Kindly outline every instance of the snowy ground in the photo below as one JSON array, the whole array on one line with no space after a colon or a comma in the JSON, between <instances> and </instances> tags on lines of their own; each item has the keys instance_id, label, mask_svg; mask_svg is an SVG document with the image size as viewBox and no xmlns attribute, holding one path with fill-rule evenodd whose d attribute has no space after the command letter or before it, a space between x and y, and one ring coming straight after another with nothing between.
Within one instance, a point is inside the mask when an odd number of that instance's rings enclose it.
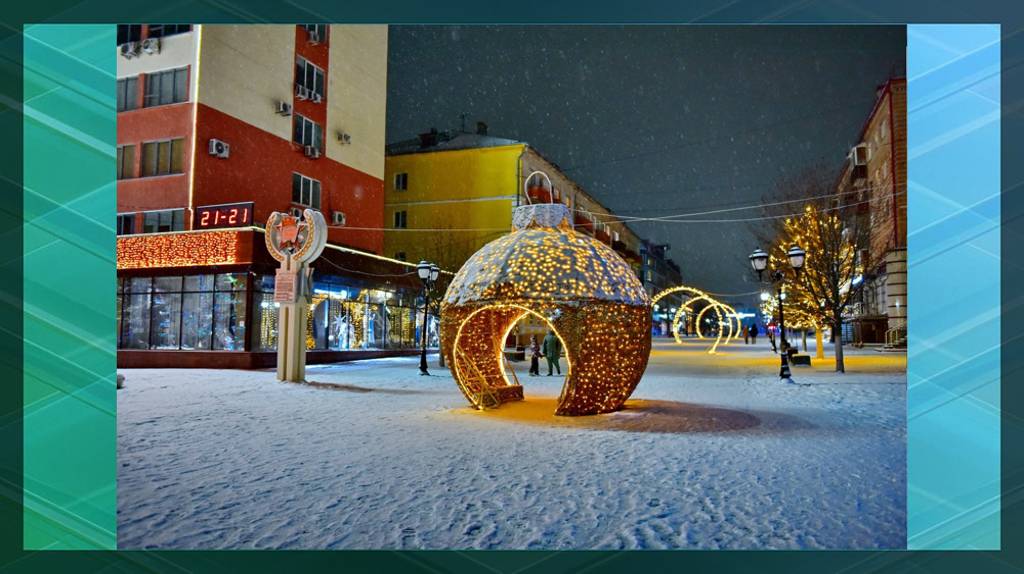
<instances>
[{"instance_id":1,"label":"snowy ground","mask_svg":"<svg viewBox=\"0 0 1024 574\"><path fill-rule=\"evenodd\" d=\"M848 357L848 374L832 374L832 362L793 370L798 385L782 385L777 378L777 359L762 341L756 348L732 344L712 358L695 342L682 347L658 341L645 376L624 411L596 417L564 418L551 415L562 379L520 375L528 400L486 412L471 411L447 372L433 367L434 377L419 377L415 358L387 359L309 368L309 380L337 385L329 388L278 383L273 372L213 370L126 370L126 388L118 392L118 535L121 548L844 548L902 548L906 534L905 356L858 350Z\"/></svg>"}]
</instances>

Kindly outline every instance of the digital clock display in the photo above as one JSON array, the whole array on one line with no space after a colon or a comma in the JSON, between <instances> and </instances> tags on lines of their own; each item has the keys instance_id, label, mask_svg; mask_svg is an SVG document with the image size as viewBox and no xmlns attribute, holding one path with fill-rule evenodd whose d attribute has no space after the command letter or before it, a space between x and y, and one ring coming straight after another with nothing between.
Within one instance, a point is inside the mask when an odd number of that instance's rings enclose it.
<instances>
[{"instance_id":1,"label":"digital clock display","mask_svg":"<svg viewBox=\"0 0 1024 574\"><path fill-rule=\"evenodd\" d=\"M203 206L196 208L195 214L194 229L203 229L247 226L252 225L254 202Z\"/></svg>"}]
</instances>

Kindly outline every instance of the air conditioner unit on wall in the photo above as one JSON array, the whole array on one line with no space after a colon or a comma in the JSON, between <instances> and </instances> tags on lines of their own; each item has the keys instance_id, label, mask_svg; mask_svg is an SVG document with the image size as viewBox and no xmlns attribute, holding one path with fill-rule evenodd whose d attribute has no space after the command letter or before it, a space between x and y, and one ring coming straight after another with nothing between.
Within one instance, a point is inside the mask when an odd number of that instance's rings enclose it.
<instances>
[{"instance_id":1,"label":"air conditioner unit on wall","mask_svg":"<svg viewBox=\"0 0 1024 574\"><path fill-rule=\"evenodd\" d=\"M209 154L220 158L225 159L229 157L230 149L229 144L221 140L213 138L209 140L209 146L208 148Z\"/></svg>"},{"instance_id":2,"label":"air conditioner unit on wall","mask_svg":"<svg viewBox=\"0 0 1024 574\"><path fill-rule=\"evenodd\" d=\"M346 217L344 212L338 211L334 211L332 214L332 224L338 226L344 226L346 222Z\"/></svg>"},{"instance_id":3,"label":"air conditioner unit on wall","mask_svg":"<svg viewBox=\"0 0 1024 574\"><path fill-rule=\"evenodd\" d=\"M296 99L303 100L308 100L310 96L310 92L306 87L296 83L295 90L295 95Z\"/></svg>"},{"instance_id":4,"label":"air conditioner unit on wall","mask_svg":"<svg viewBox=\"0 0 1024 574\"><path fill-rule=\"evenodd\" d=\"M130 59L138 55L140 50L140 46L138 42L126 42L120 46L120 55L126 59Z\"/></svg>"},{"instance_id":5,"label":"air conditioner unit on wall","mask_svg":"<svg viewBox=\"0 0 1024 574\"><path fill-rule=\"evenodd\" d=\"M321 157L321 153L320 149L314 146L304 146L304 152L305 156L314 159Z\"/></svg>"},{"instance_id":6,"label":"air conditioner unit on wall","mask_svg":"<svg viewBox=\"0 0 1024 574\"><path fill-rule=\"evenodd\" d=\"M279 115L284 116L290 116L292 112L292 107L289 103L282 101L278 101L276 104L276 108L275 112Z\"/></svg>"},{"instance_id":7,"label":"air conditioner unit on wall","mask_svg":"<svg viewBox=\"0 0 1024 574\"><path fill-rule=\"evenodd\" d=\"M318 45L321 41L318 33L313 31L308 31L308 43L312 45Z\"/></svg>"},{"instance_id":8,"label":"air conditioner unit on wall","mask_svg":"<svg viewBox=\"0 0 1024 574\"><path fill-rule=\"evenodd\" d=\"M851 153L852 166L861 166L866 165L869 158L868 147L866 143L862 143L852 148Z\"/></svg>"},{"instance_id":9,"label":"air conditioner unit on wall","mask_svg":"<svg viewBox=\"0 0 1024 574\"><path fill-rule=\"evenodd\" d=\"M159 54L161 49L161 43L159 38L148 38L142 42L141 46L143 51L147 54L153 55L154 54Z\"/></svg>"},{"instance_id":10,"label":"air conditioner unit on wall","mask_svg":"<svg viewBox=\"0 0 1024 574\"><path fill-rule=\"evenodd\" d=\"M343 131L339 131L337 134L337 139L339 143L344 144L351 144L351 135Z\"/></svg>"},{"instance_id":11,"label":"air conditioner unit on wall","mask_svg":"<svg viewBox=\"0 0 1024 574\"><path fill-rule=\"evenodd\" d=\"M313 92L310 93L310 98L312 102L317 103L321 103L322 101L322 97L319 93Z\"/></svg>"}]
</instances>

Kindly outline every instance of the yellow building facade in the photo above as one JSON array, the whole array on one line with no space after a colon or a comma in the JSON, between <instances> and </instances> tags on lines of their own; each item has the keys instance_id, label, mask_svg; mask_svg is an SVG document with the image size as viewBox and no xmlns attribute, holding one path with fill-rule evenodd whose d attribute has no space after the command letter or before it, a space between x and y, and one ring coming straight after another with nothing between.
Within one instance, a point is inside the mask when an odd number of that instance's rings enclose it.
<instances>
[{"instance_id":1,"label":"yellow building facade","mask_svg":"<svg viewBox=\"0 0 1024 574\"><path fill-rule=\"evenodd\" d=\"M385 163L385 225L391 228L385 232L385 255L410 261L429 260L448 270L454 271L483 245L510 230L512 211L516 204L520 186L517 166L526 145L516 144L504 146L388 156Z\"/></svg>"},{"instance_id":2,"label":"yellow building facade","mask_svg":"<svg viewBox=\"0 0 1024 574\"><path fill-rule=\"evenodd\" d=\"M553 164L526 143L479 134L461 133L453 136L434 132L413 140L390 145L385 163L385 255L408 261L426 260L437 264L443 269L455 272L484 245L511 231L513 209L527 201L526 187L542 184L546 189L546 200L565 203L574 215L576 230L608 244L635 270L639 270L641 240L631 229L614 219L614 215L584 191ZM525 318L511 335L519 346L528 344L531 334L542 338L546 331L542 322ZM542 171L551 179L550 184L538 176L530 177L535 171Z\"/></svg>"}]
</instances>

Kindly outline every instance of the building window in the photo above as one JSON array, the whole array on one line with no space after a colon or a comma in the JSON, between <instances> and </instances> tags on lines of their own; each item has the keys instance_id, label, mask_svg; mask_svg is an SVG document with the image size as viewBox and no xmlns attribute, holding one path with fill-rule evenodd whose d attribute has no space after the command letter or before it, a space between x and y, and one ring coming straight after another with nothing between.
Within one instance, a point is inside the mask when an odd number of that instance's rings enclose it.
<instances>
[{"instance_id":1,"label":"building window","mask_svg":"<svg viewBox=\"0 0 1024 574\"><path fill-rule=\"evenodd\" d=\"M141 173L143 177L183 173L184 141L181 137L177 139L154 142L147 142L142 144L142 152Z\"/></svg>"},{"instance_id":2,"label":"building window","mask_svg":"<svg viewBox=\"0 0 1024 574\"><path fill-rule=\"evenodd\" d=\"M304 25L300 25L307 33L307 37L310 42L325 43L327 38L327 25L323 24L306 24Z\"/></svg>"},{"instance_id":3,"label":"building window","mask_svg":"<svg viewBox=\"0 0 1024 574\"><path fill-rule=\"evenodd\" d=\"M246 272L212 275L144 277L125 278L120 284L119 348L179 350L244 350L246 303Z\"/></svg>"},{"instance_id":4,"label":"building window","mask_svg":"<svg viewBox=\"0 0 1024 574\"><path fill-rule=\"evenodd\" d=\"M407 211L403 210L394 212L394 228L399 229L403 229L407 228Z\"/></svg>"},{"instance_id":5,"label":"building window","mask_svg":"<svg viewBox=\"0 0 1024 574\"><path fill-rule=\"evenodd\" d=\"M174 24L150 24L148 28L147 37L150 38L154 38L165 37L190 32L192 28L192 25Z\"/></svg>"},{"instance_id":6,"label":"building window","mask_svg":"<svg viewBox=\"0 0 1024 574\"><path fill-rule=\"evenodd\" d=\"M408 189L408 173L399 173L395 175L394 182L394 188L397 190L403 190L403 191Z\"/></svg>"},{"instance_id":7,"label":"building window","mask_svg":"<svg viewBox=\"0 0 1024 574\"><path fill-rule=\"evenodd\" d=\"M117 25L117 44L119 46L128 42L137 42L141 40L142 25L137 24L131 25Z\"/></svg>"},{"instance_id":8,"label":"building window","mask_svg":"<svg viewBox=\"0 0 1024 574\"><path fill-rule=\"evenodd\" d=\"M117 214L117 220L116 235L125 235L134 233L135 214Z\"/></svg>"},{"instance_id":9,"label":"building window","mask_svg":"<svg viewBox=\"0 0 1024 574\"><path fill-rule=\"evenodd\" d=\"M135 177L135 145L117 146L117 179L125 179Z\"/></svg>"},{"instance_id":10,"label":"building window","mask_svg":"<svg viewBox=\"0 0 1024 574\"><path fill-rule=\"evenodd\" d=\"M145 90L143 103L144 107L150 107L184 102L188 101L188 68L180 68L145 75Z\"/></svg>"},{"instance_id":11,"label":"building window","mask_svg":"<svg viewBox=\"0 0 1024 574\"><path fill-rule=\"evenodd\" d=\"M298 114L295 114L293 141L298 144L305 146L312 146L318 149L322 149L322 129L320 125L310 119Z\"/></svg>"},{"instance_id":12,"label":"building window","mask_svg":"<svg viewBox=\"0 0 1024 574\"><path fill-rule=\"evenodd\" d=\"M138 77L130 77L117 80L117 112L133 110L138 108Z\"/></svg>"},{"instance_id":13,"label":"building window","mask_svg":"<svg viewBox=\"0 0 1024 574\"><path fill-rule=\"evenodd\" d=\"M296 84L305 88L312 93L322 98L324 94L324 73L322 69L303 58L299 57L296 60L296 71L295 80Z\"/></svg>"},{"instance_id":14,"label":"building window","mask_svg":"<svg viewBox=\"0 0 1024 574\"><path fill-rule=\"evenodd\" d=\"M143 213L143 233L151 233L181 231L185 229L184 224L184 209L173 209L171 210L150 211Z\"/></svg>"},{"instance_id":15,"label":"building window","mask_svg":"<svg viewBox=\"0 0 1024 574\"><path fill-rule=\"evenodd\" d=\"M301 204L319 210L321 207L321 182L297 173L293 173L292 203Z\"/></svg>"},{"instance_id":16,"label":"building window","mask_svg":"<svg viewBox=\"0 0 1024 574\"><path fill-rule=\"evenodd\" d=\"M402 251L401 251L395 253L394 259L396 259L402 261L406 261L406 252Z\"/></svg>"}]
</instances>

